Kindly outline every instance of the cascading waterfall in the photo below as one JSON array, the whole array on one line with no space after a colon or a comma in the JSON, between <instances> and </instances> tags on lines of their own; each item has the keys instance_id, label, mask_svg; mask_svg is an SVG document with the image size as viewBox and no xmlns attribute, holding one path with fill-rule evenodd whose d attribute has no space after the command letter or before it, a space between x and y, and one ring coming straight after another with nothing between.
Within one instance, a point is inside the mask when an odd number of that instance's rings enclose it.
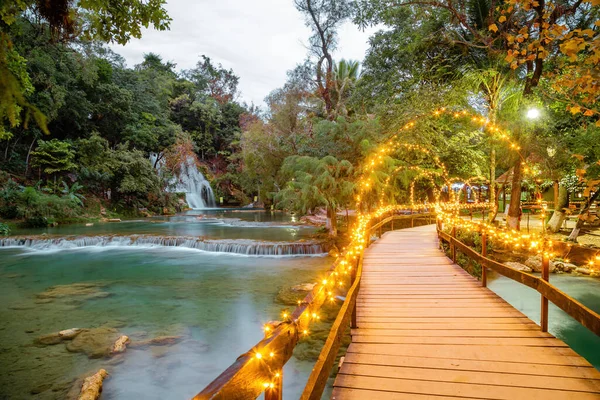
<instances>
[{"instance_id":1,"label":"cascading waterfall","mask_svg":"<svg viewBox=\"0 0 600 400\"><path fill-rule=\"evenodd\" d=\"M188 157L186 161L182 162L179 175L170 182L174 187L171 191L181 193L185 193L186 201L190 208L195 209L212 208L216 207L216 203L214 194L209 182L205 178L203 174L198 170L197 165L193 157ZM150 160L154 166L157 158L157 154L150 154ZM162 160L158 162L157 168L160 169L164 163Z\"/></svg>"},{"instance_id":2,"label":"cascading waterfall","mask_svg":"<svg viewBox=\"0 0 600 400\"><path fill-rule=\"evenodd\" d=\"M268 242L248 240L207 240L194 237L141 235L134 235L130 236L91 236L52 238L26 237L17 237L0 239L0 248L15 247L27 248L33 250L51 250L72 249L86 247L127 247L131 246L146 247L174 247L194 249L207 252L237 254L251 256L322 256L327 254L322 243L314 242Z\"/></svg>"}]
</instances>

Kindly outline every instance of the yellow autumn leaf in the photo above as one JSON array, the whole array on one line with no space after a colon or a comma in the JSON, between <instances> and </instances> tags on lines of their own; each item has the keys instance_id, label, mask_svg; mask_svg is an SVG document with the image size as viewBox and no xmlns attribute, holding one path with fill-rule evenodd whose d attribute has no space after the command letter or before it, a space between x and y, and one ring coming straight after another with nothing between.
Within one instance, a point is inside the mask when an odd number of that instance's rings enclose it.
<instances>
[{"instance_id":1,"label":"yellow autumn leaf","mask_svg":"<svg viewBox=\"0 0 600 400\"><path fill-rule=\"evenodd\" d=\"M581 107L577 106L571 106L569 110L572 114L576 114L581 112Z\"/></svg>"},{"instance_id":2,"label":"yellow autumn leaf","mask_svg":"<svg viewBox=\"0 0 600 400\"><path fill-rule=\"evenodd\" d=\"M488 29L491 31L496 32L498 31L498 28L496 24L491 24Z\"/></svg>"},{"instance_id":3,"label":"yellow autumn leaf","mask_svg":"<svg viewBox=\"0 0 600 400\"><path fill-rule=\"evenodd\" d=\"M595 125L598 127L600 127L600 119L596 121Z\"/></svg>"},{"instance_id":4,"label":"yellow autumn leaf","mask_svg":"<svg viewBox=\"0 0 600 400\"><path fill-rule=\"evenodd\" d=\"M596 113L592 110L589 109L585 111L584 116L592 116Z\"/></svg>"},{"instance_id":5,"label":"yellow autumn leaf","mask_svg":"<svg viewBox=\"0 0 600 400\"><path fill-rule=\"evenodd\" d=\"M503 15L499 17L498 22L501 23L502 23L506 21L506 17Z\"/></svg>"}]
</instances>

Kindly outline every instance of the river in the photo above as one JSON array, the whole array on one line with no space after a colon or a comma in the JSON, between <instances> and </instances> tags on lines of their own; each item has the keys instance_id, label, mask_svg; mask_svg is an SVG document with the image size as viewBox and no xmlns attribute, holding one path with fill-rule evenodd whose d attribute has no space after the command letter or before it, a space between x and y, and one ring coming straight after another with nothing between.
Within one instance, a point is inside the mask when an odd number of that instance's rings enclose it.
<instances>
[{"instance_id":1,"label":"river","mask_svg":"<svg viewBox=\"0 0 600 400\"><path fill-rule=\"evenodd\" d=\"M0 248L0 399L64 399L79 378L105 367L111 375L104 387L101 399L163 398L190 398L263 337L262 324L277 318L285 307L274 300L282 287L314 281L328 269L331 259L325 256L263 257L201 251L189 248L154 246L92 246L76 248L47 246L39 248ZM202 235L210 239L294 240L307 237L314 232L314 228L291 226L292 217L280 214L243 212L239 213L212 213L201 219L192 214L157 220L103 224L69 226L47 229L48 236L77 234L93 235L120 234ZM121 356L106 358L95 352L123 333L137 342L164 336L179 336L181 341L173 345L130 348ZM314 362L292 358L284 371L284 392L291 398L299 397ZM68 341L53 345L42 346L35 340L43 335L74 327L92 329L96 336L77 348ZM16 234L40 234L40 231L21 231ZM222 219L238 218L234 222Z\"/></svg>"}]
</instances>

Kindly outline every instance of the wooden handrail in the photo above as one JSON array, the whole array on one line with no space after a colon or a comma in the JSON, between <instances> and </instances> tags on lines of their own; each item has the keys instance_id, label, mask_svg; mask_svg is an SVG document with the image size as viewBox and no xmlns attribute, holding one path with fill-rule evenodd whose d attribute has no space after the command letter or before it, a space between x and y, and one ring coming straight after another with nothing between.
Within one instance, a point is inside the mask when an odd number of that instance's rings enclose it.
<instances>
[{"instance_id":1,"label":"wooden handrail","mask_svg":"<svg viewBox=\"0 0 600 400\"><path fill-rule=\"evenodd\" d=\"M299 400L320 400L341 344L342 336L349 325L352 314L355 310L355 306L360 286L360 282L362 274L363 255L361 252L356 272L356 276L352 285L347 293L346 298L331 329L326 341L322 349L301 396Z\"/></svg>"},{"instance_id":2,"label":"wooden handrail","mask_svg":"<svg viewBox=\"0 0 600 400\"><path fill-rule=\"evenodd\" d=\"M270 333L246 353L242 354L236 361L192 399L197 400L220 399L248 400L257 398L263 391L267 400L280 400L282 396L282 368L290 358L303 330L308 326L312 313L317 311L327 298L326 292L317 284L286 320L272 325ZM309 379L301 398L306 399L319 399L324 389L341 343L341 338L349 324L349 320L355 316L356 309L355 305L360 285L363 251L357 256L357 265L353 272L351 285ZM406 215L393 215L384 219L370 228L369 232L382 228L386 224L396 220L417 219L436 215L432 212ZM339 262L335 262L331 268L327 279L332 279Z\"/></svg>"},{"instance_id":3,"label":"wooden handrail","mask_svg":"<svg viewBox=\"0 0 600 400\"><path fill-rule=\"evenodd\" d=\"M451 235L438 229L438 236L443 240L447 242L463 253L466 256L481 264L483 268L489 268L506 277L538 291L543 297L547 299L595 334L600 336L600 315L560 290L546 281L533 275L513 269L503 264L485 257L464 243L460 241Z\"/></svg>"}]
</instances>

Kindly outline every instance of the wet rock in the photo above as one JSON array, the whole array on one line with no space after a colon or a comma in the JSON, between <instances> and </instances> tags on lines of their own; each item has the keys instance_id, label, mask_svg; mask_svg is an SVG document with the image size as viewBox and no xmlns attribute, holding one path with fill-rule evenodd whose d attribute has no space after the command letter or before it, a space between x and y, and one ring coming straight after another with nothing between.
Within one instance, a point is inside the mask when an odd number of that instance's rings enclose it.
<instances>
[{"instance_id":1,"label":"wet rock","mask_svg":"<svg viewBox=\"0 0 600 400\"><path fill-rule=\"evenodd\" d=\"M100 396L102 389L103 381L108 375L107 371L101 368L98 372L93 375L88 377L84 380L78 400L97 400Z\"/></svg>"},{"instance_id":2,"label":"wet rock","mask_svg":"<svg viewBox=\"0 0 600 400\"><path fill-rule=\"evenodd\" d=\"M537 272L541 272L542 268L542 259L540 255L535 255L537 256L532 256L527 259L524 264L529 267L534 271ZM551 260L550 259L549 266L549 272L554 272L555 268L555 263Z\"/></svg>"},{"instance_id":3,"label":"wet rock","mask_svg":"<svg viewBox=\"0 0 600 400\"><path fill-rule=\"evenodd\" d=\"M62 342L62 340L58 335L58 333L51 333L53 334L44 335L39 337L35 339L34 343L39 346L45 346L54 345L58 344Z\"/></svg>"},{"instance_id":4,"label":"wet rock","mask_svg":"<svg viewBox=\"0 0 600 400\"><path fill-rule=\"evenodd\" d=\"M292 292L293 291L300 292L308 292L312 290L316 284L317 283L303 283L305 284L296 285L291 287Z\"/></svg>"},{"instance_id":5,"label":"wet rock","mask_svg":"<svg viewBox=\"0 0 600 400\"><path fill-rule=\"evenodd\" d=\"M66 347L68 351L85 353L90 358L100 358L109 355L113 345L120 336L117 329L108 327L99 327L86 330L77 335Z\"/></svg>"},{"instance_id":6,"label":"wet rock","mask_svg":"<svg viewBox=\"0 0 600 400\"><path fill-rule=\"evenodd\" d=\"M119 353L123 353L126 349L127 345L128 344L130 340L128 336L124 335L122 335L116 340L111 349L111 354Z\"/></svg>"},{"instance_id":7,"label":"wet rock","mask_svg":"<svg viewBox=\"0 0 600 400\"><path fill-rule=\"evenodd\" d=\"M66 330L62 330L62 331L40 336L35 340L35 344L43 346L59 344L64 340L71 340L79 334L84 331L84 329L78 328L71 328Z\"/></svg>"},{"instance_id":8,"label":"wet rock","mask_svg":"<svg viewBox=\"0 0 600 400\"><path fill-rule=\"evenodd\" d=\"M84 330L81 328L69 328L71 329L63 330L58 332L58 336L63 340L71 340L74 338Z\"/></svg>"},{"instance_id":9,"label":"wet rock","mask_svg":"<svg viewBox=\"0 0 600 400\"><path fill-rule=\"evenodd\" d=\"M577 266L573 264L565 262L559 261L561 262L555 262L555 268L556 272L561 272L570 273L576 270Z\"/></svg>"},{"instance_id":10,"label":"wet rock","mask_svg":"<svg viewBox=\"0 0 600 400\"><path fill-rule=\"evenodd\" d=\"M276 298L276 301L282 304L289 305L297 305L299 300L301 300L313 289L316 284L314 283L306 283L289 287L285 287L280 290Z\"/></svg>"},{"instance_id":11,"label":"wet rock","mask_svg":"<svg viewBox=\"0 0 600 400\"><path fill-rule=\"evenodd\" d=\"M185 338L180 335L178 336L160 336L150 339L135 341L130 343L129 347L134 348L142 348L150 346L170 346L180 342Z\"/></svg>"},{"instance_id":12,"label":"wet rock","mask_svg":"<svg viewBox=\"0 0 600 400\"><path fill-rule=\"evenodd\" d=\"M518 271L527 272L527 273L532 272L532 268L518 262L506 262L503 264L509 267Z\"/></svg>"},{"instance_id":13,"label":"wet rock","mask_svg":"<svg viewBox=\"0 0 600 400\"><path fill-rule=\"evenodd\" d=\"M590 275L591 273L590 269L585 267L577 267L575 271L576 272L580 274L586 275Z\"/></svg>"}]
</instances>

